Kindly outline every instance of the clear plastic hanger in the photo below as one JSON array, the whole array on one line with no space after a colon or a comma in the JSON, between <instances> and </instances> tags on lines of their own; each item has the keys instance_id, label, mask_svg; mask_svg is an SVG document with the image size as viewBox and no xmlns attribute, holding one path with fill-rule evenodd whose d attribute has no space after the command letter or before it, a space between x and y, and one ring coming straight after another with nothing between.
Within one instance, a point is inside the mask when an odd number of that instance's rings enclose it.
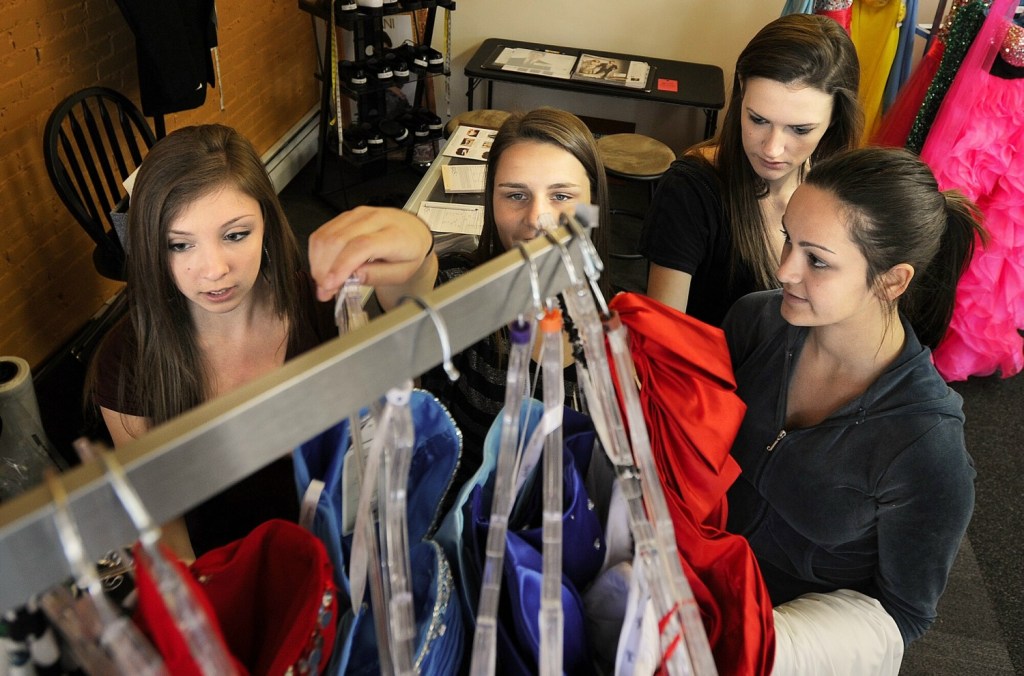
<instances>
[{"instance_id":1,"label":"clear plastic hanger","mask_svg":"<svg viewBox=\"0 0 1024 676\"><path fill-rule=\"evenodd\" d=\"M601 296L595 275L599 274L601 266L590 259L597 258L596 250L592 245L583 249L584 268L591 290L601 305L602 329L609 346L619 385L617 389L625 407L632 457L631 467L621 484L628 504L630 495L638 488L640 501L634 500L630 507L631 524L637 549L644 566L655 607L658 614L663 658L671 673L713 674L717 671L695 600L679 561L673 526L656 468L640 403L626 329L616 315L609 311ZM590 242L578 220L568 217L565 223L577 238ZM609 408L621 417L622 408L615 406ZM579 215L594 217L597 213L584 211ZM689 658L684 660L680 647L684 647ZM619 422L615 428L624 429Z\"/></svg>"},{"instance_id":2,"label":"clear plastic hanger","mask_svg":"<svg viewBox=\"0 0 1024 676\"><path fill-rule=\"evenodd\" d=\"M106 467L108 480L139 534L138 555L144 559L136 565L146 565L151 574L164 603L187 646L195 663L202 673L212 676L228 675L238 673L233 660L227 651L222 641L218 640L206 612L199 603L180 572L164 555L159 546L161 534L159 526L155 524L138 494L128 481L123 468L113 451L100 447L99 454ZM76 446L90 446L90 441L79 439L74 442Z\"/></svg>"},{"instance_id":3,"label":"clear plastic hanger","mask_svg":"<svg viewBox=\"0 0 1024 676\"><path fill-rule=\"evenodd\" d=\"M391 389L386 396L386 407L394 409L389 424L380 426L377 433L385 438L382 476L384 503L381 534L382 556L387 566L387 574L384 578L384 597L388 610L389 641L391 648L394 672L400 676L415 674L413 663L416 630L411 579L407 517L407 487L414 440L414 431L411 411L409 404L413 382L407 381L402 387Z\"/></svg>"},{"instance_id":4,"label":"clear plastic hanger","mask_svg":"<svg viewBox=\"0 0 1024 676\"><path fill-rule=\"evenodd\" d=\"M521 448L520 427L522 402L528 390L530 352L533 344L534 325L543 313L537 269L525 247L520 243L518 247L529 267L533 305L531 311L520 316L509 327L511 344L506 379L505 401L502 411L499 447L494 477L494 487L486 546L486 555L475 627L470 674L491 676L495 672L496 660L497 616L500 594L508 522L515 496L514 484Z\"/></svg>"},{"instance_id":5,"label":"clear plastic hanger","mask_svg":"<svg viewBox=\"0 0 1024 676\"><path fill-rule=\"evenodd\" d=\"M545 418L552 418L552 430L545 436L543 470L542 552L542 589L539 622L541 636L539 666L540 676L554 676L562 674L563 652L562 562L563 462L562 414L564 402L562 315L558 308L548 310L540 324L542 340L543 398Z\"/></svg>"},{"instance_id":6,"label":"clear plastic hanger","mask_svg":"<svg viewBox=\"0 0 1024 676\"><path fill-rule=\"evenodd\" d=\"M581 385L591 406L590 413L606 453L616 469L621 490L628 506L630 526L638 556L643 563L641 571L648 583L660 622L663 664L670 674L716 674L716 668L691 590L679 562L672 524L657 475L636 390L632 361L624 327L613 319L596 283L601 267L592 245L582 247L587 283L580 279L566 248L549 235L549 239L559 246L571 285L563 295L571 317L576 322L586 357L586 366L579 365ZM606 331L611 343L622 395L626 403L630 434L628 439L611 374L611 366L605 346ZM563 222L583 244L590 240L577 219L563 215Z\"/></svg>"},{"instance_id":7,"label":"clear plastic hanger","mask_svg":"<svg viewBox=\"0 0 1024 676\"><path fill-rule=\"evenodd\" d=\"M415 674L413 659L416 630L410 572L406 498L409 469L414 441L414 429L409 404L412 388L411 380L388 391L376 425L376 434L370 446L359 496L350 567L350 580L353 591L353 607L362 604L372 530L371 499L374 483L378 483L379 493L384 499L379 504L383 606L386 610L390 655L394 673L401 675ZM412 300L422 307L434 323L441 343L445 371L452 380L460 376L451 359L451 349L446 327L437 312L419 297L407 296L401 300Z\"/></svg>"},{"instance_id":8,"label":"clear plastic hanger","mask_svg":"<svg viewBox=\"0 0 1024 676\"><path fill-rule=\"evenodd\" d=\"M66 489L56 473L49 469L44 476L52 496L54 505L54 521L64 554L68 561L76 584L85 593L76 598L67 587L61 586L48 591L40 600L43 610L65 638L71 651L79 665L89 673L160 676L168 674L162 659L148 640L128 617L122 615L104 595L102 582L93 564L86 559L84 544L70 511Z\"/></svg>"},{"instance_id":9,"label":"clear plastic hanger","mask_svg":"<svg viewBox=\"0 0 1024 676\"><path fill-rule=\"evenodd\" d=\"M371 548L377 548L377 529L374 525L372 503L379 482L380 466L384 454L385 436L384 430L389 428L395 413L395 407L386 405L381 411L376 423L376 433L368 451L360 488L349 570L353 611L358 612L363 600ZM375 626L382 621L384 626L378 626L378 641L385 640L390 646L389 611L389 586L386 555L382 552L378 568L381 572L380 618L375 618ZM381 517L386 508L381 504ZM388 658L389 663L392 652L389 647ZM374 612L379 611L375 605Z\"/></svg>"},{"instance_id":10,"label":"clear plastic hanger","mask_svg":"<svg viewBox=\"0 0 1024 676\"><path fill-rule=\"evenodd\" d=\"M361 541L365 546L368 574L359 575L358 583L351 581L353 612L358 613L364 596L364 581L369 577L370 595L381 673L388 674L393 673L386 606L384 599L384 594L379 544L375 535L377 527L376 506L371 497L370 518L363 522L363 528L367 529ZM335 306L335 320L341 336L365 326L370 321L363 307L361 284L356 276L346 280L338 294ZM361 415L357 412L349 417L349 429L351 441L351 455L355 476L354 485L361 486L365 471L366 451L362 436Z\"/></svg>"}]
</instances>

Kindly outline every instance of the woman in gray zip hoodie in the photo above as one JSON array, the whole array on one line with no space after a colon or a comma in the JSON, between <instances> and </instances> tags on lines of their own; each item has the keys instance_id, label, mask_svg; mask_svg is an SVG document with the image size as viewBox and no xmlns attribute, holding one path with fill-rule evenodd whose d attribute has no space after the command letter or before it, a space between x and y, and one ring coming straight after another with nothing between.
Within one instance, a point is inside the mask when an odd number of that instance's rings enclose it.
<instances>
[{"instance_id":1,"label":"woman in gray zip hoodie","mask_svg":"<svg viewBox=\"0 0 1024 676\"><path fill-rule=\"evenodd\" d=\"M911 153L892 149L864 149L847 152L814 166L793 196L783 219L785 242L778 277L783 289L749 294L734 305L724 322L739 393L749 408L732 450L743 471L729 492L729 530L748 537L776 609L808 593L825 602L840 589L866 597L892 619L904 645L922 635L936 617L936 605L973 511L975 470L964 445L962 399L946 385L931 363L929 347L940 341L951 316L957 281L971 255L976 236L983 236L976 207L956 192L940 192L930 169ZM780 635L779 651L790 638Z\"/></svg>"}]
</instances>

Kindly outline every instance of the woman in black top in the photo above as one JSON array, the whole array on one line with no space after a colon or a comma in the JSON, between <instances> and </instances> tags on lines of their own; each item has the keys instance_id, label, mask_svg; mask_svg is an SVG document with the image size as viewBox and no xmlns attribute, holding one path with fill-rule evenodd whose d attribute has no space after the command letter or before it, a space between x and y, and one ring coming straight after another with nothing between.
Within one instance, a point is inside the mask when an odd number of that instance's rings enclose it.
<instances>
[{"instance_id":1,"label":"woman in black top","mask_svg":"<svg viewBox=\"0 0 1024 676\"><path fill-rule=\"evenodd\" d=\"M650 262L647 291L649 296L707 322L718 326L734 300L748 292L777 286L774 276L782 246L781 218L787 203L809 166L839 151L856 146L864 120L857 98L860 68L851 38L834 20L823 16L792 14L769 23L751 40L737 61L730 103L718 136L689 150L662 178L646 218L639 248Z\"/></svg>"}]
</instances>

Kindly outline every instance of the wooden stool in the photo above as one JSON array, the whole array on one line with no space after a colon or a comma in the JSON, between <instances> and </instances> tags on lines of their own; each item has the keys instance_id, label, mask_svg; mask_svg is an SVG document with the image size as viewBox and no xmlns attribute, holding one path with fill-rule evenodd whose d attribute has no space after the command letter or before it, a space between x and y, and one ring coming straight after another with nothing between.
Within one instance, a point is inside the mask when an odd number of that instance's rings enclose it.
<instances>
[{"instance_id":1,"label":"wooden stool","mask_svg":"<svg viewBox=\"0 0 1024 676\"><path fill-rule=\"evenodd\" d=\"M676 157L673 151L664 143L645 135L630 133L622 133L603 136L597 140L597 146L607 173L612 176L629 180L656 182L667 170Z\"/></svg>"},{"instance_id":2,"label":"wooden stool","mask_svg":"<svg viewBox=\"0 0 1024 676\"><path fill-rule=\"evenodd\" d=\"M622 133L603 136L597 140L597 147L608 176L626 180L645 182L649 183L649 193L652 200L658 179L665 173L676 158L674 153L668 145L646 135L631 133ZM624 215L643 221L645 214L640 212L611 208L612 215ZM611 257L629 260L638 260L644 258L639 253L612 253Z\"/></svg>"},{"instance_id":3,"label":"wooden stool","mask_svg":"<svg viewBox=\"0 0 1024 676\"><path fill-rule=\"evenodd\" d=\"M445 138L450 137L451 135L459 125L464 125L497 130L511 114L507 111L490 109L481 109L463 112L451 118L445 126Z\"/></svg>"}]
</instances>

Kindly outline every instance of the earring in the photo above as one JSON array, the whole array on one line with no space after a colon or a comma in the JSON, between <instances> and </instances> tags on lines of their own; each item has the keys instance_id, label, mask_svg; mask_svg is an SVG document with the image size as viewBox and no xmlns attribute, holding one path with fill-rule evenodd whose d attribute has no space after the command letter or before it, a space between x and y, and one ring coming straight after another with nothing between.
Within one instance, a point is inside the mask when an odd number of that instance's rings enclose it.
<instances>
[{"instance_id":1,"label":"earring","mask_svg":"<svg viewBox=\"0 0 1024 676\"><path fill-rule=\"evenodd\" d=\"M263 253L262 260L263 266L270 266L271 261L267 247L264 245L263 249Z\"/></svg>"}]
</instances>

